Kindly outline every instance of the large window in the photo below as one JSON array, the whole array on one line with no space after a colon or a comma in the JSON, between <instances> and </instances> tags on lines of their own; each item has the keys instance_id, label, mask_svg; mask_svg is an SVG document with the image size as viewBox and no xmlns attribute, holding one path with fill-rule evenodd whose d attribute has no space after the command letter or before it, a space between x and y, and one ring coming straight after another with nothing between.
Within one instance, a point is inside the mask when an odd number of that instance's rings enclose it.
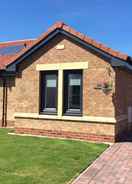
<instances>
[{"instance_id":1,"label":"large window","mask_svg":"<svg viewBox=\"0 0 132 184\"><path fill-rule=\"evenodd\" d=\"M80 70L74 70L70 71L64 71L64 113L67 115L81 115L82 111L82 71Z\"/></svg>"},{"instance_id":2,"label":"large window","mask_svg":"<svg viewBox=\"0 0 132 184\"><path fill-rule=\"evenodd\" d=\"M61 88L58 91L58 79L59 80L61 81L62 79L58 77L58 72L56 71L44 71L40 72L41 80L41 81L40 88L41 86L40 95L41 95L40 102L40 112L46 114L57 114L57 104L59 105L58 101L59 95L58 97L58 92L59 91L59 93L63 88L63 99L61 100L63 103L62 111L64 115L81 115L82 113L82 70L64 70L63 72L64 78L63 76L63 80L61 83L62 85L63 86L59 86Z\"/></svg>"},{"instance_id":3,"label":"large window","mask_svg":"<svg viewBox=\"0 0 132 184\"><path fill-rule=\"evenodd\" d=\"M43 71L45 72L41 72L41 108L41 112L48 114L56 114L57 112L57 92L58 88L57 90L58 73L59 72L55 71L50 72L52 71L47 72Z\"/></svg>"}]
</instances>

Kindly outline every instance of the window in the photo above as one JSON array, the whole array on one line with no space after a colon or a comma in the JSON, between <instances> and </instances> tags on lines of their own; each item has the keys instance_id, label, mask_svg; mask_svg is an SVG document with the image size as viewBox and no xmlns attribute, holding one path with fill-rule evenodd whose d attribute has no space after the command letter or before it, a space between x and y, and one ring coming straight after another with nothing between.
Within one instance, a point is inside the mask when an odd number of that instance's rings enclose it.
<instances>
[{"instance_id":1,"label":"window","mask_svg":"<svg viewBox=\"0 0 132 184\"><path fill-rule=\"evenodd\" d=\"M64 71L64 113L67 115L81 115L82 109L82 71L80 70L74 70L70 71Z\"/></svg>"},{"instance_id":2,"label":"window","mask_svg":"<svg viewBox=\"0 0 132 184\"><path fill-rule=\"evenodd\" d=\"M63 70L63 76L64 74L63 82L62 86L63 86L63 106L62 110L64 115L69 115L74 116L78 115L78 116L82 115L82 70ZM60 80L62 79L58 77L58 71L43 71L41 72L40 73L40 98L40 113L49 114L57 114L57 107L59 95L58 93L58 80L62 81ZM59 92L59 93L62 92L60 89ZM60 77L62 77L61 74ZM61 96L60 100L62 98ZM61 85L60 88L61 90Z\"/></svg>"},{"instance_id":3,"label":"window","mask_svg":"<svg viewBox=\"0 0 132 184\"><path fill-rule=\"evenodd\" d=\"M58 72L56 71L52 71L47 72L41 72L41 107L40 111L47 114L56 114L57 112L57 84Z\"/></svg>"}]
</instances>

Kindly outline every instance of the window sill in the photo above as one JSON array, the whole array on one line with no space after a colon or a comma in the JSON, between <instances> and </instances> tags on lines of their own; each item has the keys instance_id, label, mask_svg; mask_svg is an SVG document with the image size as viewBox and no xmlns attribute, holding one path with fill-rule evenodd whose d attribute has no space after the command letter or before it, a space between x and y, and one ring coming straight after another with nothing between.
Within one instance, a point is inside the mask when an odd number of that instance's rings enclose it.
<instances>
[{"instance_id":1,"label":"window sill","mask_svg":"<svg viewBox=\"0 0 132 184\"><path fill-rule=\"evenodd\" d=\"M17 120L17 118L30 119L41 119L60 120L73 121L77 121L81 122L79 121L88 122L93 122L108 123L116 123L117 121L121 121L127 119L126 115L122 115L118 117L114 118L116 117L105 117L89 116L65 116L49 115L44 115L36 113L15 113L14 116Z\"/></svg>"}]
</instances>

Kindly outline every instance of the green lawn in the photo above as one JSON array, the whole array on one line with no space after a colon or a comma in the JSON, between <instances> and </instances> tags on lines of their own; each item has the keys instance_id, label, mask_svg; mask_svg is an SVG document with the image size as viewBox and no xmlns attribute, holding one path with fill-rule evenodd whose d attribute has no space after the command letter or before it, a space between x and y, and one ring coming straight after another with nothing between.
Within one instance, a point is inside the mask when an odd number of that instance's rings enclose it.
<instances>
[{"instance_id":1,"label":"green lawn","mask_svg":"<svg viewBox=\"0 0 132 184\"><path fill-rule=\"evenodd\" d=\"M9 130L5 129L0 129L0 184L65 184L69 182L72 178L76 176L84 169L104 151L108 146L104 144L97 144L78 141L65 140L51 139L46 138L26 137L9 135L7 134Z\"/></svg>"}]
</instances>

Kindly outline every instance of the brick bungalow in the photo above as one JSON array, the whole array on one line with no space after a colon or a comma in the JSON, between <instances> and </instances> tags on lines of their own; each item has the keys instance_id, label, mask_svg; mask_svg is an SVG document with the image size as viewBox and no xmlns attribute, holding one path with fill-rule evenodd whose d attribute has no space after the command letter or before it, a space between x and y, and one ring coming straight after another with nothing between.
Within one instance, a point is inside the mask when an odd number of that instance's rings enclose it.
<instances>
[{"instance_id":1,"label":"brick bungalow","mask_svg":"<svg viewBox=\"0 0 132 184\"><path fill-rule=\"evenodd\" d=\"M17 41L4 43L0 43L0 114L1 126L6 127L13 126L16 133L22 133L58 137L75 138L80 139L100 141L109 141L113 142L118 140L131 131L132 115L132 59L127 55L115 51L76 31L67 25L61 22L57 22L45 33L41 35L38 39Z\"/></svg>"}]
</instances>

